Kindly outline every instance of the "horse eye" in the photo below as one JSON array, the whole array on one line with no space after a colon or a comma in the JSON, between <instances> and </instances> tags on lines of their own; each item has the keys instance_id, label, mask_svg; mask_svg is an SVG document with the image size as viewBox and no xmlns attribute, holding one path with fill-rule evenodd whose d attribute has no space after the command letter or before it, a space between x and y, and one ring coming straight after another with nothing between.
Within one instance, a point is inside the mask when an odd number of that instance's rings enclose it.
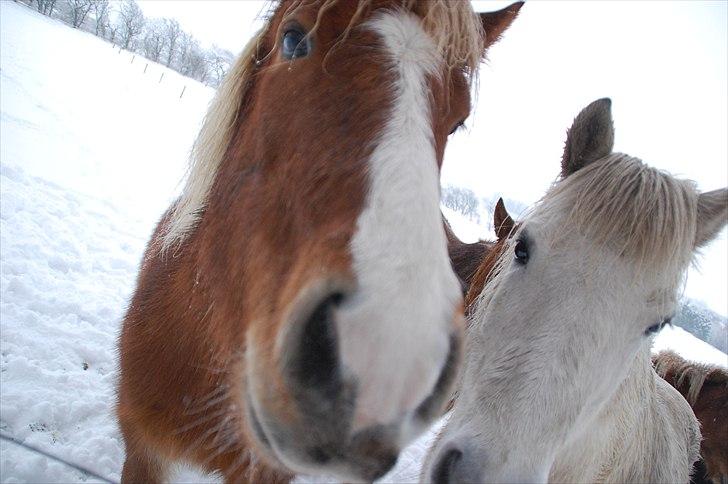
<instances>
[{"instance_id":1,"label":"horse eye","mask_svg":"<svg viewBox=\"0 0 728 484\"><path fill-rule=\"evenodd\" d=\"M455 133L456 131L465 126L465 122L464 121L460 121L453 127L449 133L449 135L451 135Z\"/></svg>"},{"instance_id":2,"label":"horse eye","mask_svg":"<svg viewBox=\"0 0 728 484\"><path fill-rule=\"evenodd\" d=\"M290 60L295 58L299 58L307 56L309 52L309 42L304 32L297 28L292 28L285 32L282 39L282 53L283 57Z\"/></svg>"},{"instance_id":3,"label":"horse eye","mask_svg":"<svg viewBox=\"0 0 728 484\"><path fill-rule=\"evenodd\" d=\"M667 317L660 322L649 327L645 330L645 335L649 336L658 332L665 326L673 324L672 323L672 317Z\"/></svg>"},{"instance_id":4,"label":"horse eye","mask_svg":"<svg viewBox=\"0 0 728 484\"><path fill-rule=\"evenodd\" d=\"M661 322L659 323L651 326L646 329L645 334L645 335L649 335L657 333L662 328L662 324Z\"/></svg>"},{"instance_id":5,"label":"horse eye","mask_svg":"<svg viewBox=\"0 0 728 484\"><path fill-rule=\"evenodd\" d=\"M523 239L519 239L516 244L514 252L514 255L517 262L524 265L528 262L529 257L528 246L527 242Z\"/></svg>"}]
</instances>

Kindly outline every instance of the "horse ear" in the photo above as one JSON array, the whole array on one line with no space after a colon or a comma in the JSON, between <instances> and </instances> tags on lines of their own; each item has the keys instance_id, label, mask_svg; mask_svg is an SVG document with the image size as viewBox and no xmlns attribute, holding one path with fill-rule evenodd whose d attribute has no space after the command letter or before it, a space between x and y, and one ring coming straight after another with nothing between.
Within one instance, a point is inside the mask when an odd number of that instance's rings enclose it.
<instances>
[{"instance_id":1,"label":"horse ear","mask_svg":"<svg viewBox=\"0 0 728 484\"><path fill-rule=\"evenodd\" d=\"M494 43L499 40L504 31L509 27L517 15L524 2L520 1L512 4L505 8L498 11L479 13L485 35L485 49L489 48Z\"/></svg>"},{"instance_id":2,"label":"horse ear","mask_svg":"<svg viewBox=\"0 0 728 484\"><path fill-rule=\"evenodd\" d=\"M508 237L513 229L515 224L506 209L502 198L499 198L494 209L494 226L497 238L500 240Z\"/></svg>"},{"instance_id":3,"label":"horse ear","mask_svg":"<svg viewBox=\"0 0 728 484\"><path fill-rule=\"evenodd\" d=\"M728 188L725 188L700 194L698 199L695 244L695 248L699 248L705 245L716 237L722 228L728 224Z\"/></svg>"},{"instance_id":4,"label":"horse ear","mask_svg":"<svg viewBox=\"0 0 728 484\"><path fill-rule=\"evenodd\" d=\"M562 169L561 174L564 178L591 163L610 154L613 148L614 140L614 131L611 112L611 101L608 97L593 102L581 111L575 119L571 127L568 131L562 161Z\"/></svg>"}]
</instances>

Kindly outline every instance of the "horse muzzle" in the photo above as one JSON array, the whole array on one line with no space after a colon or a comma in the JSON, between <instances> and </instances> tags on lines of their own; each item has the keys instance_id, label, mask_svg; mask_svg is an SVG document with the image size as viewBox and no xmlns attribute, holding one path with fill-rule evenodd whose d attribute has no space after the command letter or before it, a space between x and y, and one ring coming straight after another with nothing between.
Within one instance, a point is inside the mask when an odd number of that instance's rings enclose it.
<instances>
[{"instance_id":1,"label":"horse muzzle","mask_svg":"<svg viewBox=\"0 0 728 484\"><path fill-rule=\"evenodd\" d=\"M284 411L280 405L265 405L260 402L271 400L270 393L266 399L248 398L249 415L254 433L260 443L289 469L300 473L333 474L340 478L371 481L382 476L394 466L401 449L439 415L450 394L450 387L456 376L460 350L460 335L452 332L446 341L447 353L445 364L438 364L439 376L425 398L411 408L402 410L395 418L356 426L357 405L360 401L360 377L342 363L338 315L339 310L354 294L349 286L327 283L322 286L324 290L309 291L308 298L298 303L296 315L276 346L285 394L278 399L287 401ZM371 358L380 358L374 345L371 349ZM376 414L377 408L369 408L367 414Z\"/></svg>"}]
</instances>

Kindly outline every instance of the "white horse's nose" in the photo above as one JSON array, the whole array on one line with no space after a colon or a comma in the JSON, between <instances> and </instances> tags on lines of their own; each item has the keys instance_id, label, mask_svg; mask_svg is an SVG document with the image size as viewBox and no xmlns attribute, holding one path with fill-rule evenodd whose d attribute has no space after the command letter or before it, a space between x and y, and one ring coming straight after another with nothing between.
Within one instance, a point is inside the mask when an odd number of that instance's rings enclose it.
<instances>
[{"instance_id":1,"label":"white horse's nose","mask_svg":"<svg viewBox=\"0 0 728 484\"><path fill-rule=\"evenodd\" d=\"M459 449L454 448L450 448L442 454L438 461L435 465L431 479L434 484L448 484L455 481L451 478L457 471L456 467L461 460L463 455Z\"/></svg>"},{"instance_id":2,"label":"white horse's nose","mask_svg":"<svg viewBox=\"0 0 728 484\"><path fill-rule=\"evenodd\" d=\"M465 441L452 441L444 445L438 456L433 462L429 474L422 477L429 480L434 484L471 483L478 483L485 482L485 477L483 473L484 466L482 449L475 449Z\"/></svg>"}]
</instances>

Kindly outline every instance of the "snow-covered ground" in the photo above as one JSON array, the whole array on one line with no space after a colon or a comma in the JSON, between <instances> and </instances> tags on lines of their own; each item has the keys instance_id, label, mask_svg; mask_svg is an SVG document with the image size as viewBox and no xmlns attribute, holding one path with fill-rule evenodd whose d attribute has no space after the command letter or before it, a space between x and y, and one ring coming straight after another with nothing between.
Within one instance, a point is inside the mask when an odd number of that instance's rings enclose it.
<instances>
[{"instance_id":1,"label":"snow-covered ground","mask_svg":"<svg viewBox=\"0 0 728 484\"><path fill-rule=\"evenodd\" d=\"M128 298L133 289L138 263L154 222L169 203L184 170L186 154L213 91L160 66L118 50L88 34L79 32L12 2L0 1L0 426L1 430L118 481L124 452L113 413L116 372L116 338ZM3 441L0 445L0 482L77 482L87 480L81 474ZM728 365L727 356L677 328L668 328L658 336L655 348L673 348L692 359ZM416 480L421 459L438 426L404 451L397 467L385 480L396 482ZM458 214L448 213L457 233L470 239L490 235ZM200 480L199 474L181 473L179 479Z\"/></svg>"}]
</instances>

